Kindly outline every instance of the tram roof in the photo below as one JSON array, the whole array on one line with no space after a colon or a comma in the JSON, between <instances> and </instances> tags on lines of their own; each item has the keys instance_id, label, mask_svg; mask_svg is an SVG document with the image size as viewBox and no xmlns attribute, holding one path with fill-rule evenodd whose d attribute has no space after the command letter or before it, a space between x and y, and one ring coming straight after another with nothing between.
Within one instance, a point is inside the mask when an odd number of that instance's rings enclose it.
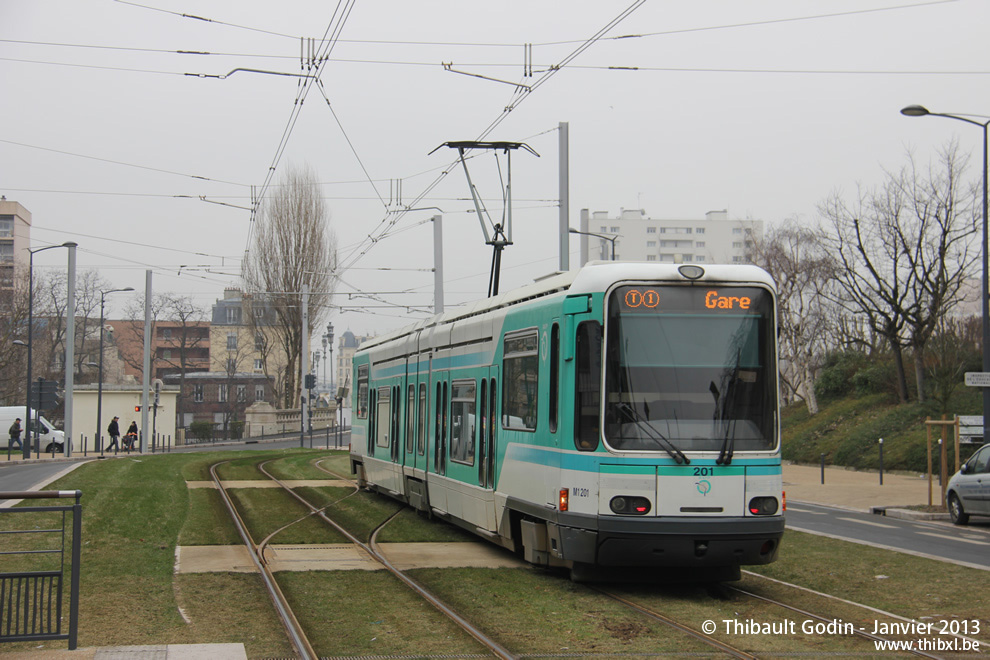
<instances>
[{"instance_id":1,"label":"tram roof","mask_svg":"<svg viewBox=\"0 0 990 660\"><path fill-rule=\"evenodd\" d=\"M407 335L420 329L452 322L514 305L529 300L559 293L570 295L604 292L617 282L627 281L716 282L751 283L776 288L773 280L766 271L754 265L738 264L716 264L694 265L701 268L704 274L693 280L683 275L679 269L685 264L660 264L653 262L632 262L590 261L577 270L554 274L531 283L489 298L477 300L455 310L436 315L369 340L361 344L362 349L373 346Z\"/></svg>"}]
</instances>

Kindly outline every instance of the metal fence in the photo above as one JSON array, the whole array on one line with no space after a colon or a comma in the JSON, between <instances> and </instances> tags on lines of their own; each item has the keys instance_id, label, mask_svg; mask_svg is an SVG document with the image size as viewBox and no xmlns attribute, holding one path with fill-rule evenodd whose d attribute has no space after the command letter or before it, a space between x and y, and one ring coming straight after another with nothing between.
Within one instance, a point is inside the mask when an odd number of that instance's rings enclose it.
<instances>
[{"instance_id":1,"label":"metal fence","mask_svg":"<svg viewBox=\"0 0 990 660\"><path fill-rule=\"evenodd\" d=\"M5 522L0 528L0 539L6 539L0 545L0 566L16 569L0 573L0 643L67 639L69 651L77 648L81 538L81 491L0 492L0 499L44 499L75 498L73 505L49 505L7 508L0 510ZM63 625L65 576L68 569L70 578L68 627ZM46 513L56 513L56 523L48 528L38 524L39 520L47 520ZM71 514L71 539L67 539L67 514ZM66 543L71 545L70 565L66 565ZM13 515L17 517L15 524L7 524Z\"/></svg>"}]
</instances>

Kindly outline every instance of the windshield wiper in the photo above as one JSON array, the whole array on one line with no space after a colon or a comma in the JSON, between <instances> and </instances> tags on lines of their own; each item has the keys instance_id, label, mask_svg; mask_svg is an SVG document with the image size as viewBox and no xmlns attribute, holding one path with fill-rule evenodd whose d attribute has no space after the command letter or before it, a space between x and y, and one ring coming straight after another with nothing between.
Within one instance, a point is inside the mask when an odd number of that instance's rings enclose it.
<instances>
[{"instance_id":1,"label":"windshield wiper","mask_svg":"<svg viewBox=\"0 0 990 660\"><path fill-rule=\"evenodd\" d=\"M644 419L634 407L625 402L621 402L616 405L622 411L626 412L629 416L640 424L638 428L645 430L652 440L669 454L674 459L677 464L690 464L690 459L650 424L648 419Z\"/></svg>"}]
</instances>

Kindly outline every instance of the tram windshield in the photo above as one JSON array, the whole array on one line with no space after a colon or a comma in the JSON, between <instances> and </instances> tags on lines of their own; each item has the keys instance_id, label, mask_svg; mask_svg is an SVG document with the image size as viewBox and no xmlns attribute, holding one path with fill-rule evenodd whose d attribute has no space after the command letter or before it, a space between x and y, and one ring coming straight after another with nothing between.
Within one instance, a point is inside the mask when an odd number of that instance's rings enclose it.
<instances>
[{"instance_id":1,"label":"tram windshield","mask_svg":"<svg viewBox=\"0 0 990 660\"><path fill-rule=\"evenodd\" d=\"M705 285L620 286L609 295L606 335L605 440L614 450L672 451L717 451L731 459L732 452L774 449L776 438L776 362L773 333L773 306L771 294L761 288Z\"/></svg>"}]
</instances>

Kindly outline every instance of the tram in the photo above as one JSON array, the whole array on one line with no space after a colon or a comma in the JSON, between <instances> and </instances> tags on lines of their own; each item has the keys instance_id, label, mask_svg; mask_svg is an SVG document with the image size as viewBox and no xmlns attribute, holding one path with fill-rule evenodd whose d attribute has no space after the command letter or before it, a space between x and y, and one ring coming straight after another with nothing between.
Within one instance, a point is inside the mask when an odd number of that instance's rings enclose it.
<instances>
[{"instance_id":1,"label":"tram","mask_svg":"<svg viewBox=\"0 0 990 660\"><path fill-rule=\"evenodd\" d=\"M422 512L451 522L514 551L531 564L571 568L572 575L597 569L698 569L719 579L738 579L740 566L774 562L784 528L780 444L775 288L770 275L755 266L594 262L412 325L364 343L354 357L351 465L361 485L399 499Z\"/></svg>"}]
</instances>

